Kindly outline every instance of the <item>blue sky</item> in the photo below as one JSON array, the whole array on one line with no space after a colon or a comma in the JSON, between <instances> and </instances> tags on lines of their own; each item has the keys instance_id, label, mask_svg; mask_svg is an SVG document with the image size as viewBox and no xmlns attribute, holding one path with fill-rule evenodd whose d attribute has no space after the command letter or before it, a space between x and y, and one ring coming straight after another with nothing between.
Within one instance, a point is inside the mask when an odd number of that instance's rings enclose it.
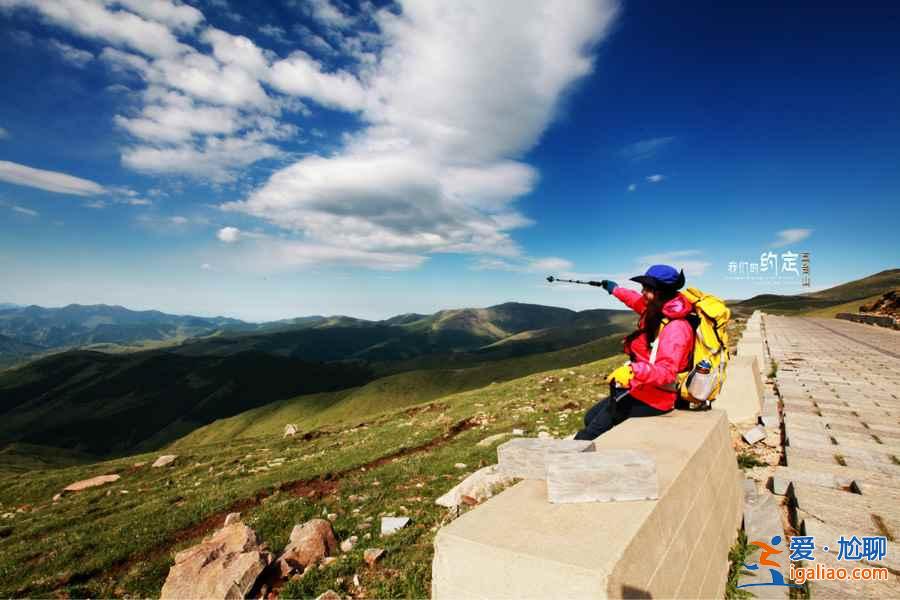
<instances>
[{"instance_id":1,"label":"blue sky","mask_svg":"<svg viewBox=\"0 0 900 600\"><path fill-rule=\"evenodd\" d=\"M0 301L50 306L96 303L263 320L310 314L348 314L367 318L518 300L573 308L618 307L598 289L544 283L547 274L621 281L658 261L685 268L689 283L726 298L816 290L900 265L897 237L900 188L900 13L887 2L862 7L833 3L699 3L542 1L384 4L318 0L242 4L234 0L180 3L169 0L0 0L3 74L0 110ZM729 263L759 263L763 253L810 252L810 289L789 271L766 277L729 272Z\"/></svg>"}]
</instances>

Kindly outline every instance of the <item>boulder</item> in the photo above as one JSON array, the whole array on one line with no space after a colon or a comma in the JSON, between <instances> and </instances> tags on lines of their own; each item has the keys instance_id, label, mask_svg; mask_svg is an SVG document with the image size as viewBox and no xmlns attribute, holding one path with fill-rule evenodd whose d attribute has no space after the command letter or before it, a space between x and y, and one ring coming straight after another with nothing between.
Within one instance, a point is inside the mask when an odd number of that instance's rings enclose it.
<instances>
[{"instance_id":1,"label":"boulder","mask_svg":"<svg viewBox=\"0 0 900 600\"><path fill-rule=\"evenodd\" d=\"M297 429L296 425L292 424L285 425L283 437L294 437L297 433Z\"/></svg>"},{"instance_id":2,"label":"boulder","mask_svg":"<svg viewBox=\"0 0 900 600\"><path fill-rule=\"evenodd\" d=\"M151 466L154 468L164 467L172 463L177 459L177 455L163 455L158 457Z\"/></svg>"},{"instance_id":3,"label":"boulder","mask_svg":"<svg viewBox=\"0 0 900 600\"><path fill-rule=\"evenodd\" d=\"M490 465L473 473L443 495L435 500L436 504L449 508L453 508L464 502L463 497L469 497L480 503L493 495L492 489L496 486L505 486L513 481L513 477L500 471L497 465Z\"/></svg>"},{"instance_id":4,"label":"boulder","mask_svg":"<svg viewBox=\"0 0 900 600\"><path fill-rule=\"evenodd\" d=\"M276 567L282 577L288 577L291 573L302 570L324 557L333 553L338 547L330 522L324 519L313 519L303 524L295 526L291 533L289 542L276 562Z\"/></svg>"},{"instance_id":5,"label":"boulder","mask_svg":"<svg viewBox=\"0 0 900 600\"><path fill-rule=\"evenodd\" d=\"M251 590L259 576L271 561L271 555L260 548L255 532L242 523L234 523L221 529L201 543L176 554L175 565L171 567L160 594L161 599L203 598L208 599L233 599L244 598Z\"/></svg>"},{"instance_id":6,"label":"boulder","mask_svg":"<svg viewBox=\"0 0 900 600\"><path fill-rule=\"evenodd\" d=\"M75 492L117 481L120 479L120 475L116 474L109 475L102 475L73 483L64 488L63 492Z\"/></svg>"},{"instance_id":7,"label":"boulder","mask_svg":"<svg viewBox=\"0 0 900 600\"><path fill-rule=\"evenodd\" d=\"M240 512L234 512L228 514L225 519L224 526L228 526L235 523L240 522L240 518L241 516Z\"/></svg>"}]
</instances>

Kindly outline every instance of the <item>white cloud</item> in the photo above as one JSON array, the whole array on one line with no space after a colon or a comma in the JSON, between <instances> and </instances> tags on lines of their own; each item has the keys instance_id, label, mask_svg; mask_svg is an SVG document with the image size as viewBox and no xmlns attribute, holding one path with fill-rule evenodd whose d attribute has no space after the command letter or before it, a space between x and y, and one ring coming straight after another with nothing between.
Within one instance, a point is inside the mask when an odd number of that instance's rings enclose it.
<instances>
[{"instance_id":1,"label":"white cloud","mask_svg":"<svg viewBox=\"0 0 900 600\"><path fill-rule=\"evenodd\" d=\"M571 270L574 265L568 260L556 257L549 257L545 258L533 260L529 266L529 270L536 272L557 272Z\"/></svg>"},{"instance_id":2,"label":"white cloud","mask_svg":"<svg viewBox=\"0 0 900 600\"><path fill-rule=\"evenodd\" d=\"M788 229L777 232L777 237L775 241L770 244L770 247L781 247L799 242L809 237L812 233L813 229L799 228L795 228L793 229Z\"/></svg>"},{"instance_id":3,"label":"white cloud","mask_svg":"<svg viewBox=\"0 0 900 600\"><path fill-rule=\"evenodd\" d=\"M659 174L655 174L646 177L646 180L651 183L657 183L662 181L667 178L663 175Z\"/></svg>"},{"instance_id":4,"label":"white cloud","mask_svg":"<svg viewBox=\"0 0 900 600\"><path fill-rule=\"evenodd\" d=\"M373 253L407 252L417 257L430 252L486 253L514 258L522 253L508 232L532 223L511 206L515 199L533 190L538 172L516 159L533 147L554 116L564 90L592 70L591 46L603 36L615 13L614 5L594 2L540 2L536 0L510 11L498 3L405 3L399 16L383 10L376 18L381 29L383 49L377 66L364 68L358 77L342 71L326 73L315 59L300 52L273 65L271 83L279 89L347 110L357 110L369 126L349 138L343 151L330 157L308 156L275 174L244 201L227 203L224 208L253 215L321 244Z\"/></svg>"},{"instance_id":5,"label":"white cloud","mask_svg":"<svg viewBox=\"0 0 900 600\"><path fill-rule=\"evenodd\" d=\"M227 243L235 243L239 241L241 237L241 232L238 228L232 227L225 227L220 229L217 233L217 238L221 241Z\"/></svg>"},{"instance_id":6,"label":"white cloud","mask_svg":"<svg viewBox=\"0 0 900 600\"><path fill-rule=\"evenodd\" d=\"M16 205L11 206L12 211L31 217L35 217L39 216L39 212L31 209Z\"/></svg>"},{"instance_id":7,"label":"white cloud","mask_svg":"<svg viewBox=\"0 0 900 600\"><path fill-rule=\"evenodd\" d=\"M203 14L198 10L186 4L174 3L167 0L116 0L117 3L144 17L164 24L178 31L191 31L204 20ZM106 4L112 4L107 0Z\"/></svg>"},{"instance_id":8,"label":"white cloud","mask_svg":"<svg viewBox=\"0 0 900 600\"><path fill-rule=\"evenodd\" d=\"M105 189L101 185L89 180L58 172L38 169L8 161L0 161L0 180L19 185L37 188L52 192L83 196L94 195L104 193Z\"/></svg>"},{"instance_id":9,"label":"white cloud","mask_svg":"<svg viewBox=\"0 0 900 600\"><path fill-rule=\"evenodd\" d=\"M353 24L354 20L344 13L333 3L328 0L307 0L306 5L311 16L320 23L326 26L341 29L347 28Z\"/></svg>"},{"instance_id":10,"label":"white cloud","mask_svg":"<svg viewBox=\"0 0 900 600\"><path fill-rule=\"evenodd\" d=\"M157 174L181 174L207 178L217 182L226 182L234 180L234 169L244 167L264 159L280 156L281 152L275 145L262 141L256 134L242 137L231 137L221 138L213 136L206 137L202 142L160 147L145 145L136 146L124 149L122 153L122 164L138 171Z\"/></svg>"},{"instance_id":11,"label":"white cloud","mask_svg":"<svg viewBox=\"0 0 900 600\"><path fill-rule=\"evenodd\" d=\"M657 264L667 264L679 269L683 269L686 277L698 277L703 275L712 264L712 263L704 259L700 250L696 249L687 249L660 253L642 256L636 259L637 268L640 273L644 273L650 266Z\"/></svg>"},{"instance_id":12,"label":"white cloud","mask_svg":"<svg viewBox=\"0 0 900 600\"><path fill-rule=\"evenodd\" d=\"M174 56L190 48L179 42L169 29L163 24L145 19L130 12L119 10L110 10L99 2L88 0L42 0L35 2L24 0L2 0L2 5L8 8L14 7L35 10L48 22L93 39L99 39L116 45L128 47L153 57ZM145 0L134 0L134 4L144 4Z\"/></svg>"},{"instance_id":13,"label":"white cloud","mask_svg":"<svg viewBox=\"0 0 900 600\"><path fill-rule=\"evenodd\" d=\"M209 271L213 270L213 266L208 263L204 263L200 265L201 270L205 270Z\"/></svg>"},{"instance_id":14,"label":"white cloud","mask_svg":"<svg viewBox=\"0 0 900 600\"><path fill-rule=\"evenodd\" d=\"M276 41L281 43L285 43L288 41L286 37L286 32L283 28L270 24L266 24L259 27L258 31L264 35L271 38Z\"/></svg>"},{"instance_id":15,"label":"white cloud","mask_svg":"<svg viewBox=\"0 0 900 600\"><path fill-rule=\"evenodd\" d=\"M623 148L621 152L622 156L630 160L637 161L648 159L656 155L660 150L674 141L676 137L671 136L667 137L660 137L639 141L628 145Z\"/></svg>"},{"instance_id":16,"label":"white cloud","mask_svg":"<svg viewBox=\"0 0 900 600\"><path fill-rule=\"evenodd\" d=\"M188 224L189 221L190 220L183 216L177 215L169 218L169 220L173 225L177 225L179 226Z\"/></svg>"},{"instance_id":17,"label":"white cloud","mask_svg":"<svg viewBox=\"0 0 900 600\"><path fill-rule=\"evenodd\" d=\"M84 50L79 49L67 44L54 39L49 41L49 44L52 49L60 54L65 61L79 68L84 68L94 57L92 53Z\"/></svg>"},{"instance_id":18,"label":"white cloud","mask_svg":"<svg viewBox=\"0 0 900 600\"><path fill-rule=\"evenodd\" d=\"M150 88L145 95L151 103L146 104L138 116L131 118L116 114L114 120L116 124L138 138L158 142L184 142L195 135L231 134L240 128L240 115L236 109L229 107L197 105L191 98L174 91L167 92L158 88Z\"/></svg>"},{"instance_id":19,"label":"white cloud","mask_svg":"<svg viewBox=\"0 0 900 600\"><path fill-rule=\"evenodd\" d=\"M325 106L347 110L361 110L365 105L367 93L358 79L352 74L345 71L330 73L323 72L320 64L306 53L297 51L287 59L276 62L272 66L269 81L274 87L283 92L309 98Z\"/></svg>"},{"instance_id":20,"label":"white cloud","mask_svg":"<svg viewBox=\"0 0 900 600\"><path fill-rule=\"evenodd\" d=\"M629 192L632 192L636 190L637 189L637 185L635 184L629 184L627 188L628 193Z\"/></svg>"},{"instance_id":21,"label":"white cloud","mask_svg":"<svg viewBox=\"0 0 900 600\"><path fill-rule=\"evenodd\" d=\"M267 272L315 268L321 266L329 267L334 266L359 267L384 271L398 271L412 269L421 265L427 260L426 256L397 252L374 252L320 244L274 239L263 239L255 241L248 249L234 257L235 264L241 269L257 272Z\"/></svg>"}]
</instances>

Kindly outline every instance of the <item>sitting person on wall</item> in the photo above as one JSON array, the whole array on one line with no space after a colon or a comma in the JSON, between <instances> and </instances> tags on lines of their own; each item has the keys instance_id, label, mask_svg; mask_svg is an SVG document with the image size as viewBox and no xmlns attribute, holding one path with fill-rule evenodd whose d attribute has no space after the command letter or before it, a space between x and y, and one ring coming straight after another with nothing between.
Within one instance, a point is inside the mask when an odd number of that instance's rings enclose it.
<instances>
[{"instance_id":1,"label":"sitting person on wall","mask_svg":"<svg viewBox=\"0 0 900 600\"><path fill-rule=\"evenodd\" d=\"M630 358L630 362L616 369L607 380L610 384L610 395L588 410L584 419L585 428L576 433L575 440L592 440L628 418L663 415L674 409L677 394L673 388L678 373L689 368L694 341L694 329L685 318L692 310L692 303L678 291L685 283L684 274L667 265L653 265L644 274L630 279L643 285L641 293L621 287L612 281L602 280L601 286L640 315L638 329L624 338L624 351Z\"/></svg>"}]
</instances>

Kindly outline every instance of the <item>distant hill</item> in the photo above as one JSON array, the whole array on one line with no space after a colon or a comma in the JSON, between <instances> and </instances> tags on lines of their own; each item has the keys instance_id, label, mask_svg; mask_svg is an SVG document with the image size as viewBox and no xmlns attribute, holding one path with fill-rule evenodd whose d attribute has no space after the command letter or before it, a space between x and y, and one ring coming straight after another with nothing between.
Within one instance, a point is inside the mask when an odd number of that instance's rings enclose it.
<instances>
[{"instance_id":1,"label":"distant hill","mask_svg":"<svg viewBox=\"0 0 900 600\"><path fill-rule=\"evenodd\" d=\"M302 321L299 325L269 332L224 333L188 341L177 346L120 354L76 350L58 353L0 374L0 443L16 442L81 451L102 456L141 449L158 448L208 423L277 401L372 384L353 397L365 399L365 412L449 393L545 368L547 364L578 364L619 352L621 334L633 327L636 315L630 311L577 311L533 305L510 303L484 309L447 310L426 316L408 315L381 323L341 317ZM547 354L572 348L572 352L554 358ZM502 361L522 358L514 367ZM584 346L605 338L602 346Z\"/></svg>"},{"instance_id":2,"label":"distant hill","mask_svg":"<svg viewBox=\"0 0 900 600\"><path fill-rule=\"evenodd\" d=\"M828 309L844 304L867 300L900 286L900 269L889 269L869 276L820 291L793 295L764 294L755 296L746 300L735 302L729 304L737 315L748 315L756 309L773 314L795 315L814 312L818 315L830 314Z\"/></svg>"},{"instance_id":3,"label":"distant hill","mask_svg":"<svg viewBox=\"0 0 900 600\"><path fill-rule=\"evenodd\" d=\"M0 345L0 359L61 349L87 346L95 344L138 345L149 342L178 341L191 337L207 335L226 327L233 329L255 327L239 320L222 317L209 318L166 314L155 310L143 311L134 311L120 306L72 304L61 308L45 308L36 306L0 308L0 336L20 345L19 352Z\"/></svg>"}]
</instances>

